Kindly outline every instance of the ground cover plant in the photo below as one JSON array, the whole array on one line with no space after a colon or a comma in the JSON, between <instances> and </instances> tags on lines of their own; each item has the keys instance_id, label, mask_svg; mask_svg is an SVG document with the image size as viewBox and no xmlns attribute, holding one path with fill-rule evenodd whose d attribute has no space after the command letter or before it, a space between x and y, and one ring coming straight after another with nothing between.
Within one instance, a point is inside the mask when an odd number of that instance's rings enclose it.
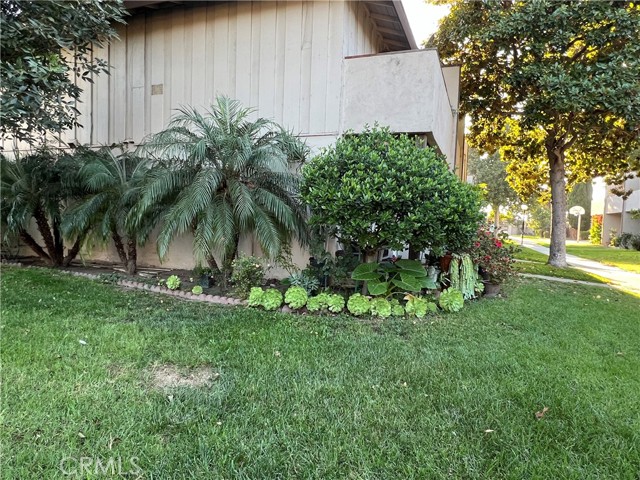
<instances>
[{"instance_id":1,"label":"ground cover plant","mask_svg":"<svg viewBox=\"0 0 640 480\"><path fill-rule=\"evenodd\" d=\"M339 316L294 316L243 308L225 308L176 300L141 292L132 292L46 270L2 268L2 417L3 473L6 478L62 478L60 463L63 458L122 458L124 466L134 456L144 478L219 478L578 478L634 478L639 467L640 396L639 299L599 288L527 280L505 287L507 298L471 303L459 313L408 319L371 320Z\"/></svg>"}]
</instances>

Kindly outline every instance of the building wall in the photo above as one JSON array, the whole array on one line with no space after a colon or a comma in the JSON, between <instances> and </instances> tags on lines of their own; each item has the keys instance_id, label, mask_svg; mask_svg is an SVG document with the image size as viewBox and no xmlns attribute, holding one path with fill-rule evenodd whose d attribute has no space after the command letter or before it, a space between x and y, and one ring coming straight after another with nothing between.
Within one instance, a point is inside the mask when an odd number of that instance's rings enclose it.
<instances>
[{"instance_id":1,"label":"building wall","mask_svg":"<svg viewBox=\"0 0 640 480\"><path fill-rule=\"evenodd\" d=\"M85 94L80 109L83 126L66 136L71 140L75 137L79 143L106 144L128 140L138 144L144 136L162 129L176 109L183 105L206 107L219 95L228 95L257 110L262 117L270 118L304 136L338 135L343 52L375 53L377 39L360 3L326 2L215 2L174 7L135 15L119 31L120 41L114 42L99 54L108 57L113 67L111 75L97 76L94 84L84 84Z\"/></svg>"},{"instance_id":2,"label":"building wall","mask_svg":"<svg viewBox=\"0 0 640 480\"><path fill-rule=\"evenodd\" d=\"M599 178L594 183L594 188L591 206L592 210L591 214L603 214L603 244L608 245L610 241L612 230L618 235L622 233L627 233L640 234L640 220L632 218L631 212L640 209L640 178L637 177L632 179L627 180L623 186L624 190L633 192L625 199L612 193L610 186L606 186Z\"/></svg>"},{"instance_id":3,"label":"building wall","mask_svg":"<svg viewBox=\"0 0 640 480\"><path fill-rule=\"evenodd\" d=\"M340 112L344 55L378 54L381 40L368 16L368 12L360 2L218 2L180 6L134 15L119 31L119 40L96 54L109 59L112 66L111 75L96 76L94 85L86 81L80 106L82 127L69 132L64 139L79 144L108 144L126 141L139 144L145 136L163 129L177 108L185 104L204 109L219 95L227 95L256 110L256 115L272 119L304 138L314 153L335 142L340 132ZM173 242L163 266L189 269L195 265L190 235L185 235ZM139 253L139 263L150 265L159 263L153 238ZM117 254L111 245L104 249L95 248L85 253L95 259L117 261ZM245 253L260 254L259 247L250 239L244 239L241 244ZM309 254L294 245L294 260L304 266Z\"/></svg>"},{"instance_id":4,"label":"building wall","mask_svg":"<svg viewBox=\"0 0 640 480\"><path fill-rule=\"evenodd\" d=\"M136 146L148 135L162 130L179 106L207 107L219 95L227 95L256 110L256 115L272 119L305 139L313 153L334 143L344 127L341 123L342 107L345 101L343 85L346 57L381 53L383 42L362 2L320 1L248 1L195 3L138 13L128 19L128 25L119 28L119 38L95 54L110 61L112 74L95 76L94 83L79 82L84 94L78 105L80 126L62 136L67 143L99 145L128 142ZM421 90L430 111L416 113L430 118L428 129L424 122L416 128L399 128L398 131L423 132L431 131L451 163L456 147L455 129L448 96L457 97L457 92L449 91L452 74L442 74L436 52L406 52L407 58L424 59L410 75L402 77L396 88L383 83L370 99L381 116L371 115L365 120L386 122L393 112L398 119L407 119L406 110L398 109L399 97L408 107L415 103L406 89L416 82L427 81ZM185 235L173 243L163 265L174 268L193 268L191 236ZM95 259L118 261L115 248L108 246L103 249L96 247L82 253ZM139 264L158 264L154 237L139 253ZM242 246L246 253L259 254L259 247L250 239L243 239ZM308 254L296 246L293 261L305 266ZM388 93L389 104L380 103L380 91ZM369 74L381 73L374 68Z\"/></svg>"},{"instance_id":5,"label":"building wall","mask_svg":"<svg viewBox=\"0 0 640 480\"><path fill-rule=\"evenodd\" d=\"M445 80L436 51L432 49L387 53L379 55L349 57L345 61L342 125L343 130L361 131L366 124L372 125L376 121L383 125L389 126L393 131L409 133L429 133L453 170L456 150L456 135L457 115L453 114Z\"/></svg>"}]
</instances>

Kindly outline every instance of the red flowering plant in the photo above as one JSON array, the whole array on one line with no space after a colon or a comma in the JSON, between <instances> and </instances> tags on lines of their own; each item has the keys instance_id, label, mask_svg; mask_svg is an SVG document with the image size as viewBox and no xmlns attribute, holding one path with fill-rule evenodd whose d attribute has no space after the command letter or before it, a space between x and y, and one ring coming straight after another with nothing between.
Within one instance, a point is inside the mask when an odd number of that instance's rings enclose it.
<instances>
[{"instance_id":1,"label":"red flowering plant","mask_svg":"<svg viewBox=\"0 0 640 480\"><path fill-rule=\"evenodd\" d=\"M516 246L509 243L508 236L505 232L501 232L496 235L487 225L482 225L478 230L476 237L469 252L474 263L479 266L480 272L485 281L495 284L500 284L510 276L514 274L513 262L514 263L514 254L519 250Z\"/></svg>"}]
</instances>

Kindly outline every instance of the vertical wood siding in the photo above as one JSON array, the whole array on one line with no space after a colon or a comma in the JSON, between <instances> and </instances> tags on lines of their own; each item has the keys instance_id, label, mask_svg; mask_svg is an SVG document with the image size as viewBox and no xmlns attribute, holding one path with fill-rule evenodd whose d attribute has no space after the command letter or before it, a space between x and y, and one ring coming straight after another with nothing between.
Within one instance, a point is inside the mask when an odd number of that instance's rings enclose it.
<instances>
[{"instance_id":1,"label":"vertical wood siding","mask_svg":"<svg viewBox=\"0 0 640 480\"><path fill-rule=\"evenodd\" d=\"M239 100L246 106L255 108L260 116L271 118L302 135L337 135L339 127L343 56L379 52L379 39L364 7L358 2L318 2L213 2L207 5L188 5L139 14L129 18L129 24L119 30L120 39L96 54L107 56L112 66L110 75L96 76L94 84L85 89L81 111L83 128L68 134L82 143L107 144L126 140L138 143L147 135L163 128L177 108L183 105L207 107L217 95L223 94Z\"/></svg>"}]
</instances>

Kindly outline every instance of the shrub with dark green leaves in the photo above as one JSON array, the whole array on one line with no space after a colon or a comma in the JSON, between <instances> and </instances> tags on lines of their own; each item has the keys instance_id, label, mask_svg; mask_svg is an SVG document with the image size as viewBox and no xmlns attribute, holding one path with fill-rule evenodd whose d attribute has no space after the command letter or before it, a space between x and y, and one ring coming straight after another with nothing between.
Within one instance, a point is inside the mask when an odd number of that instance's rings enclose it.
<instances>
[{"instance_id":1,"label":"shrub with dark green leaves","mask_svg":"<svg viewBox=\"0 0 640 480\"><path fill-rule=\"evenodd\" d=\"M290 308L295 309L299 309L305 306L308 300L308 295L306 290L302 287L292 286L285 293L284 301Z\"/></svg>"},{"instance_id":2,"label":"shrub with dark green leaves","mask_svg":"<svg viewBox=\"0 0 640 480\"><path fill-rule=\"evenodd\" d=\"M311 206L312 215L310 222L314 225L333 225L338 227L339 237L344 243L357 245L369 258L381 247L401 248L407 243L419 250L427 248L440 252L444 250L462 251L471 243L482 216L480 212L481 198L478 188L462 182L448 168L445 160L431 148L422 148L415 139L405 135L395 135L389 129L376 126L356 135L351 131L339 138L335 145L326 149L303 168L302 198Z\"/></svg>"},{"instance_id":3,"label":"shrub with dark green leaves","mask_svg":"<svg viewBox=\"0 0 640 480\"><path fill-rule=\"evenodd\" d=\"M464 304L464 298L462 293L460 290L453 288L448 288L442 292L438 300L439 306L446 312L458 312L463 308Z\"/></svg>"},{"instance_id":4,"label":"shrub with dark green leaves","mask_svg":"<svg viewBox=\"0 0 640 480\"><path fill-rule=\"evenodd\" d=\"M354 293L349 299L347 303L347 309L352 315L359 316L369 313L370 309L370 301L368 297L364 296L359 293Z\"/></svg>"}]
</instances>

